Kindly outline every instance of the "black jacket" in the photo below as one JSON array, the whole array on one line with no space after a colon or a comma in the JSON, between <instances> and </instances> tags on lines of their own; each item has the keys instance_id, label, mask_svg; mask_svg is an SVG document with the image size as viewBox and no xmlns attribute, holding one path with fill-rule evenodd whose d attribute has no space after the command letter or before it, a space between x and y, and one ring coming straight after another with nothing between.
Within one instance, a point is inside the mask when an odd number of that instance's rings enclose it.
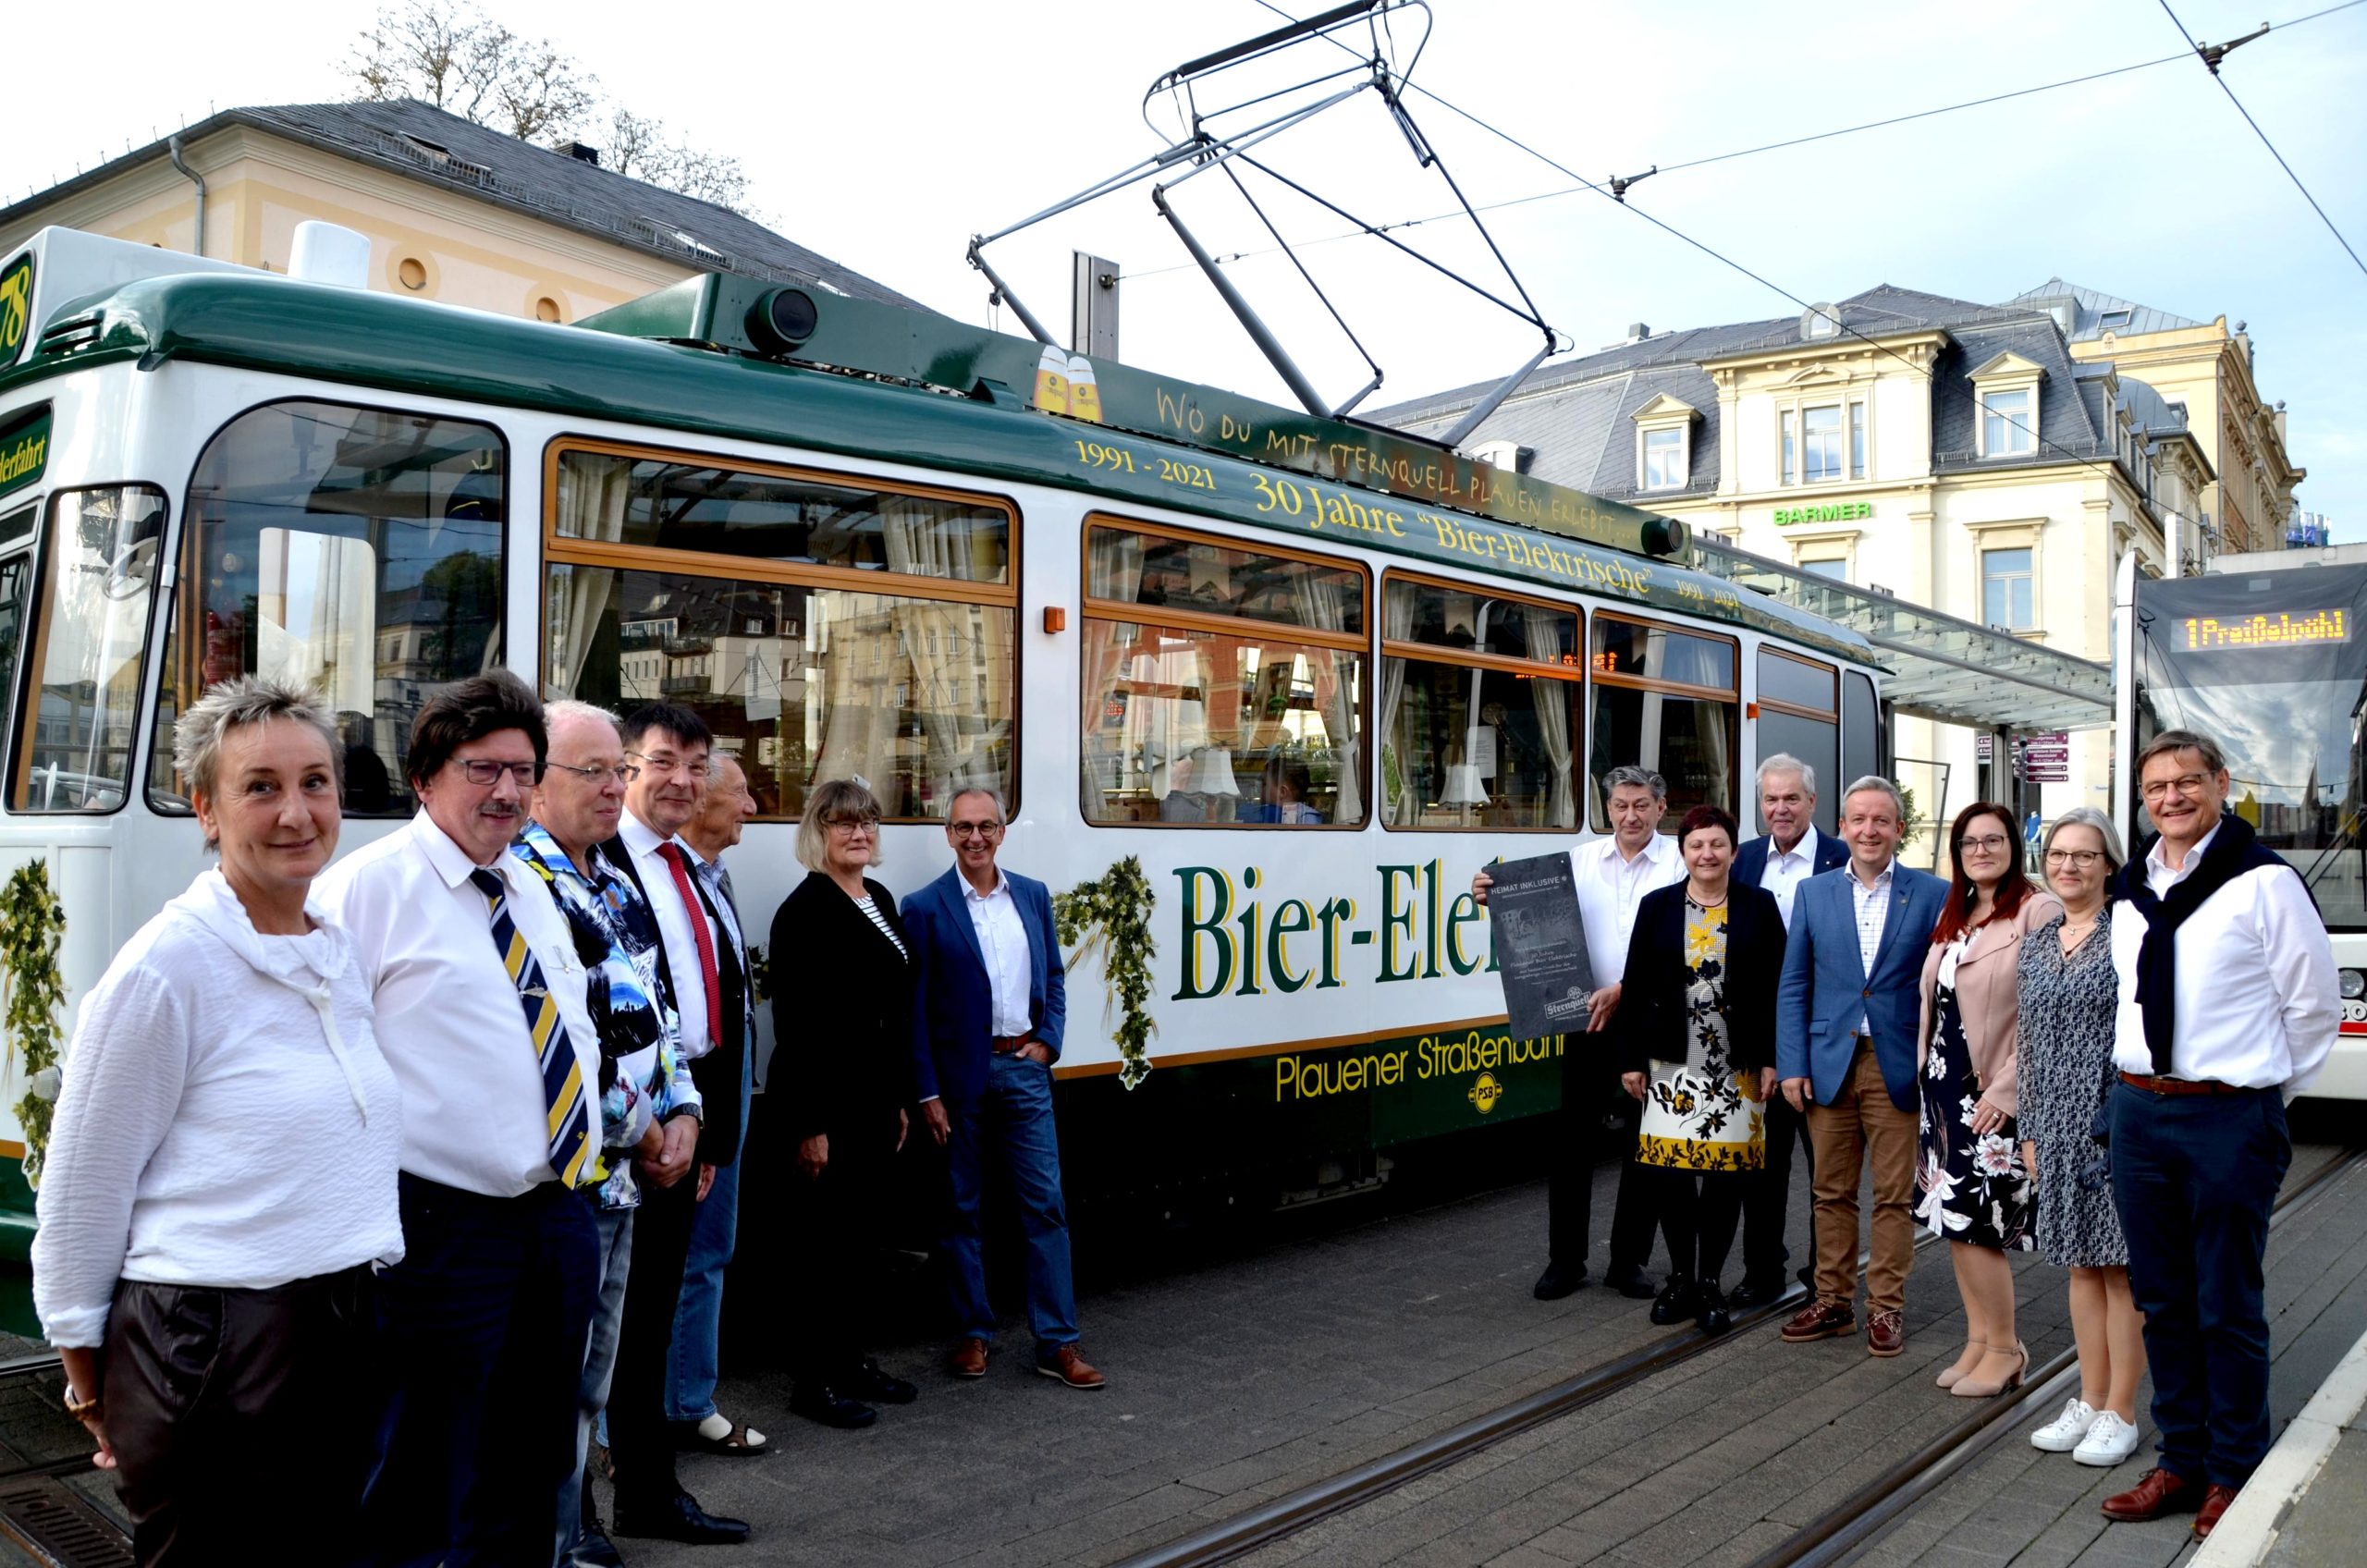
<instances>
[{"instance_id":1,"label":"black jacket","mask_svg":"<svg viewBox=\"0 0 2367 1568\"><path fill-rule=\"evenodd\" d=\"M1611 1026L1615 1037L1614 1057L1622 1072L1649 1072L1650 1060L1683 1061L1686 1058L1687 971L1684 958L1687 882L1681 881L1648 893L1640 902L1628 954L1620 1003ZM1773 1065L1776 1002L1785 948L1785 929L1774 897L1735 877L1729 881L1724 997L1732 1065L1738 1071Z\"/></svg>"},{"instance_id":2,"label":"black jacket","mask_svg":"<svg viewBox=\"0 0 2367 1568\"><path fill-rule=\"evenodd\" d=\"M785 900L772 921L768 954L776 974L795 972L813 978L791 992L776 986L773 1006L775 1050L767 1081L767 1097L776 1100L788 1134L795 1139L884 1127L913 1097L913 965L826 874L811 872ZM866 877L864 887L910 952L911 947L892 896L885 887Z\"/></svg>"}]
</instances>

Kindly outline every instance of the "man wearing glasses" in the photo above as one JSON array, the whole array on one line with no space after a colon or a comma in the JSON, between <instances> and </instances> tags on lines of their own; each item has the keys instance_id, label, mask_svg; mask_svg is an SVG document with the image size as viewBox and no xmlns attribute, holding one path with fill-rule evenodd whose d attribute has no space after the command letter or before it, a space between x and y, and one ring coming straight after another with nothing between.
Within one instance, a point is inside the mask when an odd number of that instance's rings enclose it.
<instances>
[{"instance_id":1,"label":"man wearing glasses","mask_svg":"<svg viewBox=\"0 0 2367 1568\"><path fill-rule=\"evenodd\" d=\"M2112 1184L2128 1245L2130 1290L2143 1320L2161 1459L2133 1488L2103 1502L2107 1518L2135 1522L2196 1510L2195 1537L2207 1537L2269 1448L2270 1342L2263 1296L2263 1265L2270 1209L2291 1158L2284 1105L2317 1077L2336 1036L2341 1013L2336 976L2326 930L2297 870L2258 841L2250 823L2224 812L2230 779L2217 744L2194 731L2165 730L2138 753L2140 795L2160 837L2122 872L2118 891L2142 918L2115 921L2111 943L2120 995L2109 1119Z\"/></svg>"},{"instance_id":2,"label":"man wearing glasses","mask_svg":"<svg viewBox=\"0 0 2367 1568\"><path fill-rule=\"evenodd\" d=\"M420 709L405 763L422 809L408 826L333 864L314 886L324 913L346 928L374 997L378 1044L400 1084L405 1111L399 1193L406 1256L384 1273L393 1392L361 1543L322 1543L325 1561L355 1553L374 1563L548 1562L561 1488L576 1466L576 1396L596 1290L599 1246L589 1192L597 1169L599 1041L587 1004L587 974L548 886L508 851L545 767L546 745L542 704L517 677L500 671L448 685Z\"/></svg>"},{"instance_id":3,"label":"man wearing glasses","mask_svg":"<svg viewBox=\"0 0 2367 1568\"><path fill-rule=\"evenodd\" d=\"M742 1064L754 1035L746 950L733 910L705 864L681 836L701 809L710 775L711 733L697 715L677 704L657 704L634 712L620 728L623 760L636 771L628 784L617 836L602 851L633 880L657 919L661 986L676 1015L679 1045L702 1098L696 1180L645 1192L634 1222L632 1251L607 1418L616 1488L615 1533L702 1544L733 1543L748 1537L745 1523L707 1515L680 1484L666 1403L672 1340L697 1207L710 1191L717 1168L735 1161L740 1143Z\"/></svg>"},{"instance_id":4,"label":"man wearing glasses","mask_svg":"<svg viewBox=\"0 0 2367 1568\"><path fill-rule=\"evenodd\" d=\"M1000 793L973 786L953 795L946 830L957 864L907 900L901 913L913 949L917 1010L914 1055L923 1120L933 1138L948 1149L952 1219L942 1247L959 1336L948 1370L961 1378L984 1376L995 1322L986 1288L981 1231L984 1162L989 1140L1006 1164L1023 1213L1028 1253L1026 1273L1036 1370L1073 1389L1099 1390L1107 1379L1079 1354L1071 1260L1054 1121L1050 1071L1062 1045L1065 1013L1064 974L1048 888L1037 880L1004 872L996 863L1006 822Z\"/></svg>"}]
</instances>

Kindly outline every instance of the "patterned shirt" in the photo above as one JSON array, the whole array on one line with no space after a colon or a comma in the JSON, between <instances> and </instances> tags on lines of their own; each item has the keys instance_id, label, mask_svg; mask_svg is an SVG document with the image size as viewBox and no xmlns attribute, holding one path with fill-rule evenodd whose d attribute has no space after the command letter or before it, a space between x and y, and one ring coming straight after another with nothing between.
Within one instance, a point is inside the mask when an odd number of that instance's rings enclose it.
<instances>
[{"instance_id":1,"label":"patterned shirt","mask_svg":"<svg viewBox=\"0 0 2367 1568\"><path fill-rule=\"evenodd\" d=\"M1853 864L1845 869L1852 891L1862 970L1870 981L1881 945L1889 908L1896 863L1895 857L1869 888ZM1870 1020L1862 1011L1857 1034L1871 1036Z\"/></svg>"},{"instance_id":2,"label":"patterned shirt","mask_svg":"<svg viewBox=\"0 0 2367 1568\"><path fill-rule=\"evenodd\" d=\"M700 1097L677 1047L678 1018L661 996L658 976L659 935L655 916L631 882L593 849L589 873L579 871L566 851L540 823L530 822L510 852L546 881L573 934L590 975L590 1005L604 1060L601 1101L603 1143L607 1149L629 1150L639 1143L651 1122L700 1106ZM599 1201L606 1210L637 1207L640 1194L630 1158L604 1161Z\"/></svg>"}]
</instances>

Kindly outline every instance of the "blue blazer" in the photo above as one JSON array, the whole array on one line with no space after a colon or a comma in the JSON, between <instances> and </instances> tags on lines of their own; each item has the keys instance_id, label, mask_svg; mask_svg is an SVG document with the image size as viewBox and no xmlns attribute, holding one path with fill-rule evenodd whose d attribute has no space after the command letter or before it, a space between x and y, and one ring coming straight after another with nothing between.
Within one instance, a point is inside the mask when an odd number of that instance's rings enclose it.
<instances>
[{"instance_id":1,"label":"blue blazer","mask_svg":"<svg viewBox=\"0 0 2367 1568\"><path fill-rule=\"evenodd\" d=\"M1730 874L1731 880L1754 888L1760 887L1772 841L1772 835L1763 835L1745 842L1737 849ZM1849 850L1843 841L1820 827L1818 831L1816 851L1811 868L1811 876L1846 866L1849 859Z\"/></svg>"},{"instance_id":2,"label":"blue blazer","mask_svg":"<svg viewBox=\"0 0 2367 1568\"><path fill-rule=\"evenodd\" d=\"M1923 961L1945 901L1948 884L1934 876L1896 864L1881 940L1870 974L1859 954L1851 870L1846 867L1810 876L1797 888L1778 996L1776 1030L1778 1072L1784 1079L1807 1077L1817 1102L1831 1105L1845 1084L1860 1018L1868 1020L1883 1078L1895 1106L1912 1112L1919 1108L1918 1039Z\"/></svg>"},{"instance_id":3,"label":"blue blazer","mask_svg":"<svg viewBox=\"0 0 2367 1568\"><path fill-rule=\"evenodd\" d=\"M992 997L983 955L965 900L966 885L956 867L910 896L901 913L911 943L915 993L914 1051L917 1099L975 1100L985 1089L992 1049ZM1065 1018L1065 979L1049 891L1043 883L1005 870L1028 939L1030 953L1030 1014L1034 1035L1057 1059L1062 1047Z\"/></svg>"}]
</instances>

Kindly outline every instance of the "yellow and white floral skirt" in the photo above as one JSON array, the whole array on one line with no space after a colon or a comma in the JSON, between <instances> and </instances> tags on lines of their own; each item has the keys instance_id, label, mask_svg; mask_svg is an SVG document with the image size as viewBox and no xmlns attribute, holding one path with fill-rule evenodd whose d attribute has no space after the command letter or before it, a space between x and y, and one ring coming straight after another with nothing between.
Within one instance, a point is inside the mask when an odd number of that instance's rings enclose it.
<instances>
[{"instance_id":1,"label":"yellow and white floral skirt","mask_svg":"<svg viewBox=\"0 0 2367 1568\"><path fill-rule=\"evenodd\" d=\"M1731 1072L1716 1075L1683 1065L1655 1061L1647 1085L1636 1158L1640 1163L1686 1170L1757 1170L1764 1166L1763 1109L1758 1097L1758 1072Z\"/></svg>"}]
</instances>

